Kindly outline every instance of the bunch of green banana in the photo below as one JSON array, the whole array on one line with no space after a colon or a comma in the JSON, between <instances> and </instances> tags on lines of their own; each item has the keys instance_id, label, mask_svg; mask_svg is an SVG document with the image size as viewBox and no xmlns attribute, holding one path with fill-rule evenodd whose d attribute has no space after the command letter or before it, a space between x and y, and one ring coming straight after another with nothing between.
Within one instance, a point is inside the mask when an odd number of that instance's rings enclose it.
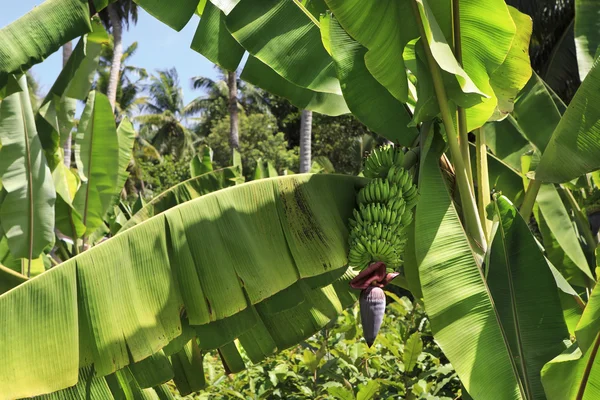
<instances>
[{"instance_id":1,"label":"bunch of green banana","mask_svg":"<svg viewBox=\"0 0 600 400\"><path fill-rule=\"evenodd\" d=\"M368 178L384 178L387 176L388 172L392 166L402 166L404 159L404 154L401 149L390 145L386 145L374 150L365 161L363 172L364 176Z\"/></svg>"},{"instance_id":2,"label":"bunch of green banana","mask_svg":"<svg viewBox=\"0 0 600 400\"><path fill-rule=\"evenodd\" d=\"M349 262L351 266L364 268L374 262L381 261L389 268L393 269L402 265L402 256L406 240L406 229L412 221L414 208L418 199L418 192L416 187L412 182L412 177L402 166L404 155L400 149L388 145L374 151L365 161L364 175L373 179L363 188L358 192L358 209L354 210L353 217L349 222L351 230L349 237L350 250L349 255Z\"/></svg>"}]
</instances>

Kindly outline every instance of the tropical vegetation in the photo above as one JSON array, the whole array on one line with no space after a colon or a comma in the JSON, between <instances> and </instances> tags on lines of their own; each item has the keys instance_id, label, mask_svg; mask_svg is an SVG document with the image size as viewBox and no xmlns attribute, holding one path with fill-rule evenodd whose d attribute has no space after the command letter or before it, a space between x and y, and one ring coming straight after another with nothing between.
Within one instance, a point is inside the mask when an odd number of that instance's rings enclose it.
<instances>
[{"instance_id":1,"label":"tropical vegetation","mask_svg":"<svg viewBox=\"0 0 600 400\"><path fill-rule=\"evenodd\" d=\"M208 389L201 396L231 398L354 398L597 399L600 379L600 306L598 226L600 197L600 32L597 21L600 5L592 1L520 1L488 0L300 0L120 1L49 0L0 31L0 360L0 398L168 399ZM208 92L186 106L176 70L160 70L146 78L142 69L130 68L122 48L122 25L135 20L138 6L175 30L181 30L195 14L202 16L190 47L223 69L218 83L198 76L191 84ZM60 74L45 98L37 103L28 69L79 36ZM85 101L83 112L77 116L77 101Z\"/></svg>"}]
</instances>

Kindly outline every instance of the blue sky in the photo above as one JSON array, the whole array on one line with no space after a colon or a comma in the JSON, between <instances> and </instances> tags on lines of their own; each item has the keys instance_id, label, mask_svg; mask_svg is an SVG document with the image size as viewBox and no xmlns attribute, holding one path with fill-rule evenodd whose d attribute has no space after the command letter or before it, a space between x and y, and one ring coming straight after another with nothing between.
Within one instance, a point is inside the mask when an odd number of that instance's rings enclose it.
<instances>
[{"instance_id":1,"label":"blue sky","mask_svg":"<svg viewBox=\"0 0 600 400\"><path fill-rule=\"evenodd\" d=\"M145 68L151 73L158 69L177 67L186 103L201 94L201 92L192 90L190 86L190 78L198 75L216 78L217 72L213 67L212 63L189 47L200 19L195 15L181 32L177 32L157 20L139 8L138 21L137 25L131 25L129 31L124 31L123 40L125 48L134 41L139 42L138 51L131 59L131 64ZM33 66L32 71L42 85L42 90L44 94L51 86L62 68L62 55L60 50L50 56L43 63ZM4 27L43 2L42 0L20 0L16 1L3 2L0 14L0 27Z\"/></svg>"}]
</instances>

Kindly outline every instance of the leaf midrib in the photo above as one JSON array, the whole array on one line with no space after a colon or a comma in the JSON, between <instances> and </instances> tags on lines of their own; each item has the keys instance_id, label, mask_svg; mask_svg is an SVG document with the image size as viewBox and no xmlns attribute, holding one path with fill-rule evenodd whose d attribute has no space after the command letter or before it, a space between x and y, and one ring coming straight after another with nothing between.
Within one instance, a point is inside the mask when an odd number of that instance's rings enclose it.
<instances>
[{"instance_id":1,"label":"leaf midrib","mask_svg":"<svg viewBox=\"0 0 600 400\"><path fill-rule=\"evenodd\" d=\"M523 384L526 394L529 399L533 399L528 372L527 371L521 335L520 325L516 302L516 294L512 278L512 272L510 267L511 263L507 253L507 244L505 239L506 237L502 220L499 225L503 248L503 254L505 261L511 304L511 310L513 314L513 320L518 351L523 374ZM509 355L512 359L512 355L509 350Z\"/></svg>"}]
</instances>

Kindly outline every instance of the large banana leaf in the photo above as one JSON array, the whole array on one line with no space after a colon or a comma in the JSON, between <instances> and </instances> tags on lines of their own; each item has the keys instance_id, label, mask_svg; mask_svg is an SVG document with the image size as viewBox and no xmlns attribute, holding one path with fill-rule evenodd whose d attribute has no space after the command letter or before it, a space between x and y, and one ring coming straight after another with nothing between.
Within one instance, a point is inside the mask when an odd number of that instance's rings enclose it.
<instances>
[{"instance_id":1,"label":"large banana leaf","mask_svg":"<svg viewBox=\"0 0 600 400\"><path fill-rule=\"evenodd\" d=\"M288 81L279 75L271 68L255 57L250 55L245 65L240 77L244 80L277 95L284 97L298 108L310 110L327 115L334 116L345 114L350 112L343 96L336 94L316 91L301 87L293 83Z\"/></svg>"},{"instance_id":2,"label":"large banana leaf","mask_svg":"<svg viewBox=\"0 0 600 400\"><path fill-rule=\"evenodd\" d=\"M229 71L235 71L237 68L244 54L244 49L232 36L227 29L225 21L225 14L210 2L207 2L202 14L202 16L191 45L192 49L198 52L214 63Z\"/></svg>"},{"instance_id":3,"label":"large banana leaf","mask_svg":"<svg viewBox=\"0 0 600 400\"><path fill-rule=\"evenodd\" d=\"M339 24L335 18L330 21L330 41L332 54L336 64L336 68L343 88L344 97L350 109L357 118L372 130L392 141L409 147L416 137L418 132L414 127L408 127L411 118L405 106L390 94L369 72L364 63L364 59L367 49L351 38L348 34Z\"/></svg>"},{"instance_id":4,"label":"large banana leaf","mask_svg":"<svg viewBox=\"0 0 600 400\"><path fill-rule=\"evenodd\" d=\"M11 253L15 257L31 260L38 257L45 247L54 241L54 206L56 195L52 180L35 126L34 118L25 75L18 80L20 90L4 99L0 104L0 140L2 144L0 151L0 178L6 195L0 205L0 223L7 238Z\"/></svg>"},{"instance_id":5,"label":"large banana leaf","mask_svg":"<svg viewBox=\"0 0 600 400\"><path fill-rule=\"evenodd\" d=\"M299 1L277 0L262 1L258 2L251 0L240 0L232 11L227 15L226 22L227 27L233 36L247 51L266 64L285 79L299 86L317 91L336 94L341 94L340 84L336 76L333 60L324 47L320 38L319 21Z\"/></svg>"},{"instance_id":6,"label":"large banana leaf","mask_svg":"<svg viewBox=\"0 0 600 400\"><path fill-rule=\"evenodd\" d=\"M577 55L577 60L579 71L579 76L582 82L584 80L592 67L595 59L598 54L598 48L600 45L600 3L594 0L575 0L575 21L574 25L575 33L575 43Z\"/></svg>"},{"instance_id":7,"label":"large banana leaf","mask_svg":"<svg viewBox=\"0 0 600 400\"><path fill-rule=\"evenodd\" d=\"M503 399L520 399L524 397L520 388L518 371L511 357L508 340L503 333L498 312L494 305L491 294L472 250L446 187L438 164L443 144L439 139L429 152L421 167L419 178L420 201L417 206L415 221L415 250L425 307L430 318L432 331L437 342L454 367L469 394L475 398L485 399L492 393L501 393Z\"/></svg>"},{"instance_id":8,"label":"large banana leaf","mask_svg":"<svg viewBox=\"0 0 600 400\"><path fill-rule=\"evenodd\" d=\"M546 182L560 183L569 181L582 175L600 168L600 110L597 106L600 102L600 63L597 59L592 68L575 95L555 130L536 170L536 179Z\"/></svg>"},{"instance_id":9,"label":"large banana leaf","mask_svg":"<svg viewBox=\"0 0 600 400\"><path fill-rule=\"evenodd\" d=\"M87 0L47 0L24 16L0 30L0 76L0 91L7 84L9 73L23 73L33 65L42 61L49 55L57 50L66 42L91 31L90 16Z\"/></svg>"},{"instance_id":10,"label":"large banana leaf","mask_svg":"<svg viewBox=\"0 0 600 400\"><path fill-rule=\"evenodd\" d=\"M565 323L554 277L542 253L528 227L509 200L502 196L495 201L495 210L499 225L491 247L487 269L487 281L505 333L508 339L512 356L518 366L524 389L528 399L545 399L540 376L540 372L545 363L564 350L563 340L569 336Z\"/></svg>"},{"instance_id":11,"label":"large banana leaf","mask_svg":"<svg viewBox=\"0 0 600 400\"><path fill-rule=\"evenodd\" d=\"M496 157L516 171L521 171L521 157L526 153L534 149L522 132L519 126L516 122L513 117L509 115L506 119L492 123L488 123L482 128L485 133L485 141L490 150Z\"/></svg>"},{"instance_id":12,"label":"large banana leaf","mask_svg":"<svg viewBox=\"0 0 600 400\"><path fill-rule=\"evenodd\" d=\"M82 183L72 203L83 219L83 223L86 227L86 233L90 234L103 224L103 217L112 203L114 195L121 190L116 188L119 172L119 143L112 108L106 96L98 92L94 91L89 94L88 100L80 121L75 142L75 158Z\"/></svg>"},{"instance_id":13,"label":"large banana leaf","mask_svg":"<svg viewBox=\"0 0 600 400\"><path fill-rule=\"evenodd\" d=\"M126 116L120 123L116 130L119 148L118 153L118 175L115 187L114 195L118 199L121 191L125 183L129 176L129 173L127 169L130 163L132 155L132 151L136 135L133 125Z\"/></svg>"},{"instance_id":14,"label":"large banana leaf","mask_svg":"<svg viewBox=\"0 0 600 400\"><path fill-rule=\"evenodd\" d=\"M347 261L347 221L355 205L356 190L365 185L362 178L332 175L295 175L261 180L215 192L177 206L126 231L0 296L0 315L5 316L0 331L0 387L5 398L24 397L55 391L76 384L79 369L92 364L101 377L151 356L182 334L181 318L182 311L198 336L201 348L222 347L230 341L262 323L278 345L292 345L290 338L307 337L353 298L345 282L339 288L327 286L343 275ZM306 295L296 298L293 293L302 293L302 285L321 291L326 305L324 310L315 307ZM297 321L302 315L311 317L305 322ZM251 325L252 314L261 316ZM251 337L263 338L254 331Z\"/></svg>"},{"instance_id":15,"label":"large banana leaf","mask_svg":"<svg viewBox=\"0 0 600 400\"><path fill-rule=\"evenodd\" d=\"M122 227L120 233L140 223L177 205L215 191L234 185L241 176L241 167L228 167L226 168L209 172L190 179L179 184L162 193L153 199L140 210L131 217Z\"/></svg>"}]
</instances>

